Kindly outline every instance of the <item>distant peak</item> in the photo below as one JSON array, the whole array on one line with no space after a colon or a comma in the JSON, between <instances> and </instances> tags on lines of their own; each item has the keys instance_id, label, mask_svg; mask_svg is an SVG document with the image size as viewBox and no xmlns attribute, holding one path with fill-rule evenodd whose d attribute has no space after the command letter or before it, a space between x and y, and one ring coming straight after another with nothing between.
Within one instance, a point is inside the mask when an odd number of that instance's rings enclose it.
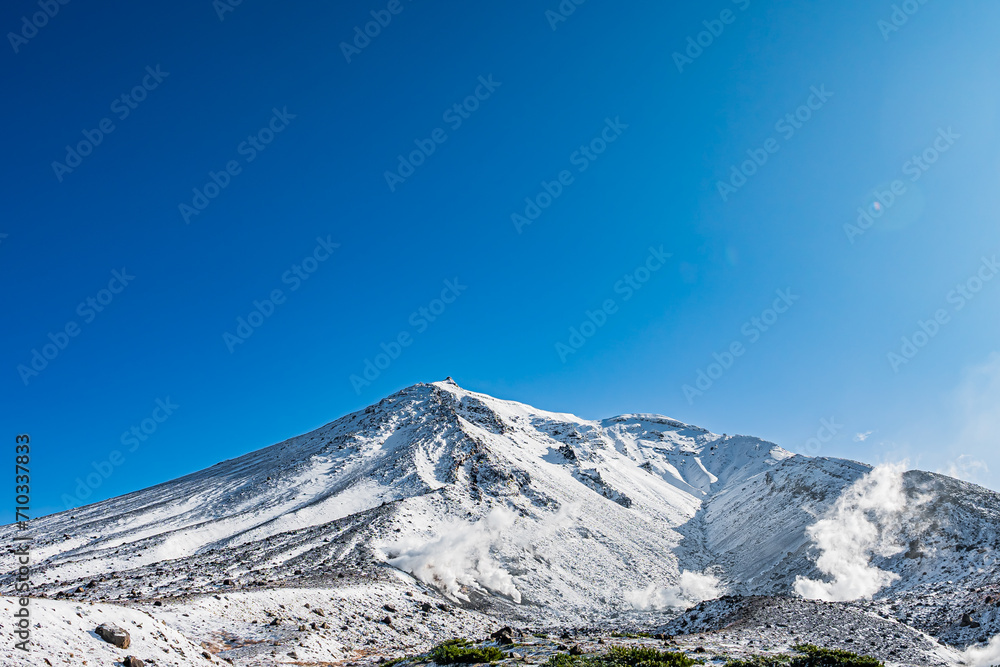
<instances>
[{"instance_id":1,"label":"distant peak","mask_svg":"<svg viewBox=\"0 0 1000 667\"><path fill-rule=\"evenodd\" d=\"M450 384L455 386L459 386L457 384L451 376L447 376L443 383Z\"/></svg>"}]
</instances>

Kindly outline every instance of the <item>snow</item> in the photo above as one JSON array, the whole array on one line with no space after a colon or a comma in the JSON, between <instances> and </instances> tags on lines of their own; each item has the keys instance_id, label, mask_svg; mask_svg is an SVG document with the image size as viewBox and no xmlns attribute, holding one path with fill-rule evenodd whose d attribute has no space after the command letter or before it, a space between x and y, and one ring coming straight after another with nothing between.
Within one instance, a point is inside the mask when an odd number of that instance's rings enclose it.
<instances>
[{"instance_id":1,"label":"snow","mask_svg":"<svg viewBox=\"0 0 1000 667\"><path fill-rule=\"evenodd\" d=\"M41 655L55 665L108 664L121 662L128 655L156 658L157 665L168 667L186 667L211 664L224 664L215 659L208 661L201 655L204 650L177 630L155 619L143 611L110 605L33 599L30 604L32 635L27 652L12 648L9 640L0 651L1 662L6 667L38 667L42 662ZM93 631L102 623L113 623L125 629L131 637L131 645L126 649L120 649L100 639ZM12 635L10 620L17 605L16 599L4 597L0 599L0 630L6 636Z\"/></svg>"},{"instance_id":2,"label":"snow","mask_svg":"<svg viewBox=\"0 0 1000 667\"><path fill-rule=\"evenodd\" d=\"M39 562L32 583L49 597L95 580L95 585L69 600L38 600L59 623L75 603L130 621L138 608L198 644L253 663L287 655L290 641L299 659L344 660L368 649L354 629L374 634L379 646L428 644L438 631L483 630L500 619L520 618L543 624L645 621L722 594L792 594L796 582L810 582L803 593L836 598L873 597L872 608L964 648L1000 632L1000 613L984 601L996 583L1000 499L995 493L936 474L896 471L887 487L869 483L872 467L852 461L800 456L752 436L716 434L668 417L638 413L594 421L503 400L443 382L415 385L319 429L170 482L30 523ZM328 628L297 630L304 613L286 614L304 601L349 610ZM381 604L411 608L407 633L379 623ZM426 613L412 610L415 599L482 610ZM960 625L961 609L974 613L980 629ZM267 614L294 617L296 634ZM892 549L863 536L892 536ZM74 633L69 645L89 647L86 636ZM3 554L2 571L13 571L11 554ZM876 582L862 575L883 572ZM9 543L12 527L0 531Z\"/></svg>"}]
</instances>

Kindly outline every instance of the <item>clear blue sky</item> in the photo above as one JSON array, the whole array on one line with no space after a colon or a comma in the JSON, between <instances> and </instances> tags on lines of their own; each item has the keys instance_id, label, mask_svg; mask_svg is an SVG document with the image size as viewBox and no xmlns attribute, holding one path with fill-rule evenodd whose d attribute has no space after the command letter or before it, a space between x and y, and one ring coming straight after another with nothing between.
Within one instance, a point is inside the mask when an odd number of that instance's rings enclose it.
<instances>
[{"instance_id":1,"label":"clear blue sky","mask_svg":"<svg viewBox=\"0 0 1000 667\"><path fill-rule=\"evenodd\" d=\"M1 438L30 433L33 514L60 510L90 473L104 469L87 502L146 487L315 428L412 383L453 377L468 388L594 419L626 412L658 412L721 432L756 434L791 449L872 461L904 458L927 470L954 469L998 489L1000 426L1000 281L982 260L1000 253L1000 149L998 123L1000 5L988 1L915 3L894 19L892 2L784 3L748 0L687 3L587 1L562 17L559 2L242 3L234 7L205 0L146 4L68 2L49 19L36 2L16 0L2 10L5 154L0 251L4 310ZM901 341L922 329L934 331L913 354ZM282 291L270 317L252 316L255 299L266 312L274 289ZM394 360L377 354L401 336L408 344ZM735 346L742 353L725 369L709 366ZM367 360L387 366L361 384ZM236 319L260 323L244 341ZM853 230L861 209L879 217Z\"/></svg>"}]
</instances>

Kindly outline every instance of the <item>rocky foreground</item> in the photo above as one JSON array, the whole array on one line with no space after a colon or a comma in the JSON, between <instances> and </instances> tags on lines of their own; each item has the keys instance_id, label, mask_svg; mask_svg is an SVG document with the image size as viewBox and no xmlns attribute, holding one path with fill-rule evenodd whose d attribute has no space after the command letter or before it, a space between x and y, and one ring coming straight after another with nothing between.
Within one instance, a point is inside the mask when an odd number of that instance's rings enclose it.
<instances>
[{"instance_id":1,"label":"rocky foreground","mask_svg":"<svg viewBox=\"0 0 1000 667\"><path fill-rule=\"evenodd\" d=\"M32 642L28 654L5 646L0 653L0 664L13 666L60 665L189 667L193 665L229 664L256 667L283 665L370 665L405 659L412 663L428 662L427 654L437 645L453 639L469 640L479 647L498 647L497 661L509 664L540 664L561 653L599 654L611 646L637 646L677 652L709 664L791 654L796 646L806 644L871 656L889 667L898 665L936 667L965 664L985 665L890 617L870 603L828 603L783 597L726 597L705 602L658 626L622 619L621 626L565 627L533 623L522 617L504 619L452 604L431 589L417 590L385 583L330 589L273 589L116 604L82 601L38 599L32 601ZM15 599L2 598L0 630L9 635Z\"/></svg>"}]
</instances>

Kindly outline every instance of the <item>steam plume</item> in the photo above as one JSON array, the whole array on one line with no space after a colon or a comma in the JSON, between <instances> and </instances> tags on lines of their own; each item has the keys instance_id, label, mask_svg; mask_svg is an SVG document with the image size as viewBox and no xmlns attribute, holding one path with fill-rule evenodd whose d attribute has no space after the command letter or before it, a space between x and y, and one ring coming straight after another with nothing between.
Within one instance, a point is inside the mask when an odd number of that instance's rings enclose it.
<instances>
[{"instance_id":1,"label":"steam plume","mask_svg":"<svg viewBox=\"0 0 1000 667\"><path fill-rule=\"evenodd\" d=\"M902 512L906 505L902 474L907 464L881 464L844 491L829 514L808 529L808 533L822 553L817 562L818 569L833 579L829 581L812 580L799 576L795 583L795 591L804 597L832 601L844 601L870 597L899 578L896 574L873 567L869 562L872 555L890 556L900 552L905 547L896 540L900 530Z\"/></svg>"},{"instance_id":2,"label":"steam plume","mask_svg":"<svg viewBox=\"0 0 1000 667\"><path fill-rule=\"evenodd\" d=\"M487 589L510 597L519 604L522 598L510 575L490 555L490 548L499 539L501 532L510 529L514 522L514 514L507 509L495 508L484 519L472 524L452 519L440 526L439 536L429 541L410 539L394 545L388 550L397 554L387 560L392 566L410 573L422 581L438 588L454 598L468 600L468 596L461 591L463 587Z\"/></svg>"},{"instance_id":3,"label":"steam plume","mask_svg":"<svg viewBox=\"0 0 1000 667\"><path fill-rule=\"evenodd\" d=\"M660 610L671 608L687 608L693 606L702 601L718 597L723 593L718 578L708 573L702 574L689 571L682 571L677 586L661 587L651 585L645 589L627 592L626 599L633 608L641 611Z\"/></svg>"}]
</instances>

